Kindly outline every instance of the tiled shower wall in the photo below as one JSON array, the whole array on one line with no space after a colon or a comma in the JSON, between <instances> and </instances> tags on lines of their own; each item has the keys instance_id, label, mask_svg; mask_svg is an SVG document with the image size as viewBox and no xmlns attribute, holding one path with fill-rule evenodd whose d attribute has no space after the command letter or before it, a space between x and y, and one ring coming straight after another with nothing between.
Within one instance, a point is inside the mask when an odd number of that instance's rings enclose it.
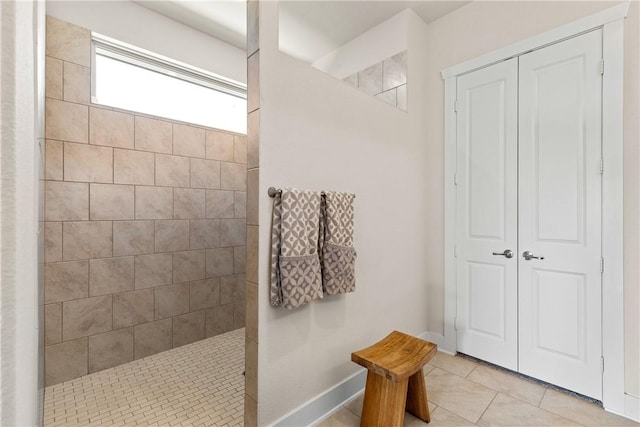
<instances>
[{"instance_id":1,"label":"tiled shower wall","mask_svg":"<svg viewBox=\"0 0 640 427\"><path fill-rule=\"evenodd\" d=\"M380 100L391 105L395 106L403 111L407 111L407 61L408 51L404 51L349 76L342 80L347 83Z\"/></svg>"},{"instance_id":2,"label":"tiled shower wall","mask_svg":"<svg viewBox=\"0 0 640 427\"><path fill-rule=\"evenodd\" d=\"M245 136L99 106L90 103L90 31L52 18L48 17L46 51L45 276L45 366L46 386L111 367L244 326L246 237L246 183L247 141Z\"/></svg>"}]
</instances>

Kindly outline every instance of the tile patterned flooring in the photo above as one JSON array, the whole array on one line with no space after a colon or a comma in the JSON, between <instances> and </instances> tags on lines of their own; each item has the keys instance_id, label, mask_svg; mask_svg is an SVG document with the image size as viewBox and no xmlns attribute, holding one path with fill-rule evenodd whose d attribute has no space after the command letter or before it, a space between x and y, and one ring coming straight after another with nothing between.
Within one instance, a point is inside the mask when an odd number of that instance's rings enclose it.
<instances>
[{"instance_id":1,"label":"tile patterned flooring","mask_svg":"<svg viewBox=\"0 0 640 427\"><path fill-rule=\"evenodd\" d=\"M243 426L244 360L244 328L151 356L123 365L45 388L45 426ZM640 426L634 422L607 412L595 405L569 395L468 359L438 353L425 368L431 411L430 427L449 426ZM320 427L359 427L362 402L362 393L317 426ZM406 413L405 426L417 427L428 425Z\"/></svg>"},{"instance_id":2,"label":"tile patterned flooring","mask_svg":"<svg viewBox=\"0 0 640 427\"><path fill-rule=\"evenodd\" d=\"M597 405L505 372L465 358L452 356L439 352L424 369L431 413L431 422L427 424L409 414L405 414L405 427L427 426L431 427L448 426L627 426L640 426L640 424L607 412ZM359 427L363 396L359 396L344 405L330 417L319 423L316 427Z\"/></svg>"},{"instance_id":3,"label":"tile patterned flooring","mask_svg":"<svg viewBox=\"0 0 640 427\"><path fill-rule=\"evenodd\" d=\"M45 391L44 426L231 426L242 426L244 407L244 328L160 353L119 366L48 387Z\"/></svg>"}]
</instances>

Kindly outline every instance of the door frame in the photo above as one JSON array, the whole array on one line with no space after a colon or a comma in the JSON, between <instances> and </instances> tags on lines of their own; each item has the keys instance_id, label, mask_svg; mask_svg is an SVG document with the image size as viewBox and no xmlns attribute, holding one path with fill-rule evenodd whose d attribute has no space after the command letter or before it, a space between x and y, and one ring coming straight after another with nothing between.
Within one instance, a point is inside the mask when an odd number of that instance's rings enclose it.
<instances>
[{"instance_id":1,"label":"door frame","mask_svg":"<svg viewBox=\"0 0 640 427\"><path fill-rule=\"evenodd\" d=\"M623 87L624 19L628 13L629 3L625 2L581 19L443 70L442 75L445 87L444 107L445 111L444 216L445 225L444 234L444 278L445 282L444 335L438 338L441 349L455 354L457 349L455 325L457 292L456 279L455 243L456 235L456 116L455 109L457 76L561 41L598 28L603 28L603 54L605 71L603 77L602 116L603 154L602 207L602 254L605 266L602 278L602 342L604 362L603 371L603 406L607 411L638 419L638 399L625 394L624 389L623 216Z\"/></svg>"}]
</instances>

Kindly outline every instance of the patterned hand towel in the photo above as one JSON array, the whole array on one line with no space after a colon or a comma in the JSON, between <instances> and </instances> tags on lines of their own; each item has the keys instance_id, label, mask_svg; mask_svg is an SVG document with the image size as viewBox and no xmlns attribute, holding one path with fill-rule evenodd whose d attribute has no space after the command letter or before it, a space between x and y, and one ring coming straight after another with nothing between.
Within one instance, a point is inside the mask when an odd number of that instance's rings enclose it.
<instances>
[{"instance_id":1,"label":"patterned hand towel","mask_svg":"<svg viewBox=\"0 0 640 427\"><path fill-rule=\"evenodd\" d=\"M306 191L294 189L284 190L274 198L272 230L271 267L271 286L270 290L271 304L289 309L299 307L315 299L322 298L322 281L318 248L321 195L320 192Z\"/></svg>"},{"instance_id":2,"label":"patterned hand towel","mask_svg":"<svg viewBox=\"0 0 640 427\"><path fill-rule=\"evenodd\" d=\"M355 291L355 270L356 252L353 246L353 218L354 208L353 203L355 198L354 194L335 192L326 192L322 209L322 225L323 229L322 252L322 267L323 289L324 293L331 295L346 293Z\"/></svg>"}]
</instances>

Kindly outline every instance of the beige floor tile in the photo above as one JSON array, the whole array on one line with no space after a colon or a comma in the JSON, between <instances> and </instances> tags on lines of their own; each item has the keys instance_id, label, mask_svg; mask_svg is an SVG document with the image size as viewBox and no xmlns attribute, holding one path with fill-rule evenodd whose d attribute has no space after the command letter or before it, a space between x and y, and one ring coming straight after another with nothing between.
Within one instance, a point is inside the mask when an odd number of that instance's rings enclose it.
<instances>
[{"instance_id":1,"label":"beige floor tile","mask_svg":"<svg viewBox=\"0 0 640 427\"><path fill-rule=\"evenodd\" d=\"M496 394L496 392L488 388L438 368L434 368L426 377L427 388L430 401L471 422L477 422Z\"/></svg>"},{"instance_id":2,"label":"beige floor tile","mask_svg":"<svg viewBox=\"0 0 640 427\"><path fill-rule=\"evenodd\" d=\"M458 376L465 377L477 366L477 363L459 356L453 356L439 351L430 362L430 365L443 369Z\"/></svg>"},{"instance_id":3,"label":"beige floor tile","mask_svg":"<svg viewBox=\"0 0 640 427\"><path fill-rule=\"evenodd\" d=\"M456 427L473 426L474 424L460 417L441 407L437 407L431 411L431 420L428 426L431 427Z\"/></svg>"},{"instance_id":4,"label":"beige floor tile","mask_svg":"<svg viewBox=\"0 0 640 427\"><path fill-rule=\"evenodd\" d=\"M351 411L356 415L359 417L361 416L364 396L364 393L362 393L350 401L345 404L344 406Z\"/></svg>"},{"instance_id":5,"label":"beige floor tile","mask_svg":"<svg viewBox=\"0 0 640 427\"><path fill-rule=\"evenodd\" d=\"M498 394L489 407L478 422L478 426L493 426L497 425L504 426L565 426L580 425L567 419L554 414L503 394Z\"/></svg>"},{"instance_id":6,"label":"beige floor tile","mask_svg":"<svg viewBox=\"0 0 640 427\"><path fill-rule=\"evenodd\" d=\"M540 404L540 408L569 419L586 426L640 426L639 424L627 419L605 411L599 406L574 397L568 394L556 391L548 388Z\"/></svg>"},{"instance_id":7,"label":"beige floor tile","mask_svg":"<svg viewBox=\"0 0 640 427\"><path fill-rule=\"evenodd\" d=\"M467 379L492 389L536 406L540 404L546 388L539 384L518 377L503 371L479 364L467 377Z\"/></svg>"},{"instance_id":8,"label":"beige floor tile","mask_svg":"<svg viewBox=\"0 0 640 427\"><path fill-rule=\"evenodd\" d=\"M202 425L213 426L217 425L242 426L244 421L244 378L241 374L244 369L244 329L239 329L231 332L147 357L136 361L49 387L45 388L45 426L91 426L106 425L110 426L157 425L194 425L204 419Z\"/></svg>"},{"instance_id":9,"label":"beige floor tile","mask_svg":"<svg viewBox=\"0 0 640 427\"><path fill-rule=\"evenodd\" d=\"M360 417L357 416L352 412L344 407L335 413L328 418L316 425L318 427L359 427L360 423Z\"/></svg>"}]
</instances>

